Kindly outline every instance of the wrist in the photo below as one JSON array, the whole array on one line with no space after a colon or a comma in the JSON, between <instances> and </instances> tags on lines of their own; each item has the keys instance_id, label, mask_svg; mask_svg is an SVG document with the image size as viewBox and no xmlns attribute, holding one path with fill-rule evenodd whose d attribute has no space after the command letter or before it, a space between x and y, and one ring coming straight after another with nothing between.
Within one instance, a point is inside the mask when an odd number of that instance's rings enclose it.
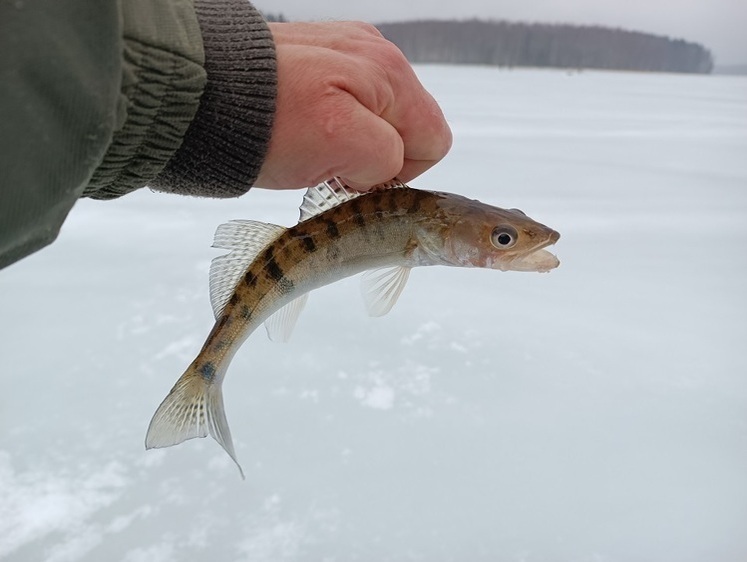
<instances>
[{"instance_id":1,"label":"wrist","mask_svg":"<svg viewBox=\"0 0 747 562\"><path fill-rule=\"evenodd\" d=\"M191 195L218 197L236 197L246 192L256 179L267 151L274 117L277 80L274 43L269 28L259 12L244 0L195 0L195 8L203 38L207 81L197 112L184 137L182 145L161 173L150 185L155 189Z\"/></svg>"}]
</instances>

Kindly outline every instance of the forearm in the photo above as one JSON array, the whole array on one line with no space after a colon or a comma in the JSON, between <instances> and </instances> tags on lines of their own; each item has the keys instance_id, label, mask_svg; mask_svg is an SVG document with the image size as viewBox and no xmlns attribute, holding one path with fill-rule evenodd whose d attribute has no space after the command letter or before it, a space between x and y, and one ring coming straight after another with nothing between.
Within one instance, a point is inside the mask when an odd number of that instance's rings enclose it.
<instances>
[{"instance_id":1,"label":"forearm","mask_svg":"<svg viewBox=\"0 0 747 562\"><path fill-rule=\"evenodd\" d=\"M117 3L100 0L57 0L53 2L31 0L22 3L0 2L0 268L51 242L56 236L61 223L91 177L106 151L116 125L120 78L121 24Z\"/></svg>"},{"instance_id":2,"label":"forearm","mask_svg":"<svg viewBox=\"0 0 747 562\"><path fill-rule=\"evenodd\" d=\"M198 111L199 102L207 81L200 30L192 2L188 0L121 0L120 5L122 46L120 56L119 96L115 108L116 121L107 147L93 174L83 187L81 196L110 200L141 187L158 175L180 146L190 123Z\"/></svg>"},{"instance_id":3,"label":"forearm","mask_svg":"<svg viewBox=\"0 0 747 562\"><path fill-rule=\"evenodd\" d=\"M274 45L268 29L258 12L245 0L198 0L195 7L190 0L123 0L120 5L113 0L57 0L51 3L29 0L18 7L10 2L0 3L0 180L0 268L52 242L77 198L111 199L147 185L162 191L216 197L238 196L248 190L258 174L269 142L275 106L276 80Z\"/></svg>"},{"instance_id":4,"label":"forearm","mask_svg":"<svg viewBox=\"0 0 747 562\"><path fill-rule=\"evenodd\" d=\"M122 85L131 112L122 128L118 130L104 160L84 192L85 196L100 198L116 197L145 185L161 191L211 197L235 197L247 191L256 178L269 142L275 105L276 83L274 47L270 33L261 15L245 0L196 0L194 10L187 15L196 18L194 24L185 17L174 18L171 23L187 20L185 28L170 34L168 28L163 38L172 44L154 49L160 38L142 29L138 11L128 14L130 0L125 1L125 78L130 77L131 83ZM128 28L141 36L129 37Z\"/></svg>"},{"instance_id":5,"label":"forearm","mask_svg":"<svg viewBox=\"0 0 747 562\"><path fill-rule=\"evenodd\" d=\"M246 192L256 180L269 145L275 111L277 88L277 77L274 42L266 23L259 13L245 0L196 0L196 9L205 48L205 67L208 79L195 116L186 132L183 143L159 175L148 184L157 190L194 195L216 197L236 197Z\"/></svg>"}]
</instances>

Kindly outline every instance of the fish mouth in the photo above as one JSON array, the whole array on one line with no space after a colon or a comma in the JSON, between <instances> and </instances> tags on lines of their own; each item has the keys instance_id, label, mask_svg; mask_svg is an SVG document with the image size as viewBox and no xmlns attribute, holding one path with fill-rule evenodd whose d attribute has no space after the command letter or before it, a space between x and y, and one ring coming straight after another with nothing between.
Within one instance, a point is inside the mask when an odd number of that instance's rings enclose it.
<instances>
[{"instance_id":1,"label":"fish mouth","mask_svg":"<svg viewBox=\"0 0 747 562\"><path fill-rule=\"evenodd\" d=\"M516 271L527 271L544 273L556 268L560 265L559 259L552 253L544 249L555 244L561 236L558 232L552 231L548 239L540 243L512 259L507 265L506 269Z\"/></svg>"}]
</instances>

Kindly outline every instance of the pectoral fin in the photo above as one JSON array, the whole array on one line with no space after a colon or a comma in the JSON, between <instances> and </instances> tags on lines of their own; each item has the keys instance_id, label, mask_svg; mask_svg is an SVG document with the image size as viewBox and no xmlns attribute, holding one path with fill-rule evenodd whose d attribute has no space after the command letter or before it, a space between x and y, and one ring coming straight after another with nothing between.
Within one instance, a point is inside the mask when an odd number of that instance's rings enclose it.
<instances>
[{"instance_id":1,"label":"pectoral fin","mask_svg":"<svg viewBox=\"0 0 747 562\"><path fill-rule=\"evenodd\" d=\"M369 316L378 317L387 314L395 304L407 282L411 268L400 266L389 268L384 268L365 272L362 277L361 291Z\"/></svg>"}]
</instances>

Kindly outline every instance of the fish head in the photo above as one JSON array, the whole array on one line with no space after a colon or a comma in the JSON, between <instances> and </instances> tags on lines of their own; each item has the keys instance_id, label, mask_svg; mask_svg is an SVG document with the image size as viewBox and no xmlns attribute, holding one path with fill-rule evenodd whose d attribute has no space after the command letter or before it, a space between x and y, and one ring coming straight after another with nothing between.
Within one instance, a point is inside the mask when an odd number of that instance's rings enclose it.
<instances>
[{"instance_id":1,"label":"fish head","mask_svg":"<svg viewBox=\"0 0 747 562\"><path fill-rule=\"evenodd\" d=\"M532 219L519 209L503 209L472 200L460 198L443 205L445 219L443 256L451 265L466 267L476 267L512 271L546 272L557 267L560 262L556 256L544 249L558 241L560 233Z\"/></svg>"}]
</instances>

